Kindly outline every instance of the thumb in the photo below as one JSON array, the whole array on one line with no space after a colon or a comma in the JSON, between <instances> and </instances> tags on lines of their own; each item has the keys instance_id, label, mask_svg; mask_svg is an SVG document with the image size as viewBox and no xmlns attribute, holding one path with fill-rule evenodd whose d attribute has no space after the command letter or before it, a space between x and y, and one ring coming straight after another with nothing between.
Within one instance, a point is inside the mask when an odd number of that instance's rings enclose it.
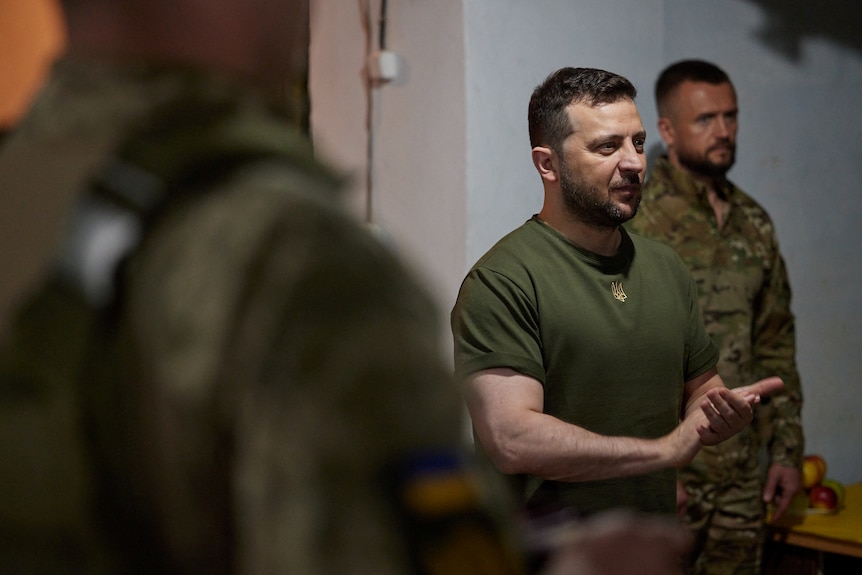
<instances>
[{"instance_id":1,"label":"thumb","mask_svg":"<svg viewBox=\"0 0 862 575\"><path fill-rule=\"evenodd\" d=\"M776 485L777 482L775 477L772 473L768 473L763 492L763 501L767 503L772 502L775 495Z\"/></svg>"}]
</instances>

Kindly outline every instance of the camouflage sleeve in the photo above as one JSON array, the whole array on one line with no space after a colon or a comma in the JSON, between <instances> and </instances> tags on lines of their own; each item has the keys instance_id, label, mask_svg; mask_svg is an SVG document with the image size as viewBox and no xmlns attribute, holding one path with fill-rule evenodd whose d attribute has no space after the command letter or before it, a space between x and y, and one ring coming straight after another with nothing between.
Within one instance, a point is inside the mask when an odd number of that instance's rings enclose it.
<instances>
[{"instance_id":1,"label":"camouflage sleeve","mask_svg":"<svg viewBox=\"0 0 862 575\"><path fill-rule=\"evenodd\" d=\"M418 502L463 492L469 474L452 466L463 443L465 431L460 397L439 348L441 341L434 304L389 250L358 225L327 210L308 206L301 210L289 210L275 228L246 299L242 325L237 331L237 382L250 382L239 387L239 413L236 428L235 494L238 531L242 536L238 560L242 573L353 574L401 574L411 572L411 536L397 513L397 473L406 461L448 461L446 479L422 483L429 489L414 492ZM516 562L509 562L481 528L454 521L459 537L449 538L438 564L455 567L453 572L471 573L462 559L482 548L481 563L497 561L495 573L514 573Z\"/></svg>"},{"instance_id":2,"label":"camouflage sleeve","mask_svg":"<svg viewBox=\"0 0 862 575\"><path fill-rule=\"evenodd\" d=\"M755 366L755 376L759 378L776 375L784 380L784 388L772 397L767 405L762 407L758 416L765 433L771 462L800 467L804 450L804 439L801 421L801 409L803 400L800 380L795 361L795 330L794 317L790 308L791 290L785 264L778 248L777 239L772 235L772 263L762 295L754 310L753 350Z\"/></svg>"}]
</instances>

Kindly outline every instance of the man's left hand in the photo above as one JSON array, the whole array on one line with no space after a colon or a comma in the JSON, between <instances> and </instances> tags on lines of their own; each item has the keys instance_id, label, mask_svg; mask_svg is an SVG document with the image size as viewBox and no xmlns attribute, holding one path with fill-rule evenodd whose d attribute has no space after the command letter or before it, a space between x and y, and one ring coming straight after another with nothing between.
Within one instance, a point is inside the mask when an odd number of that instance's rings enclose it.
<instances>
[{"instance_id":1,"label":"man's left hand","mask_svg":"<svg viewBox=\"0 0 862 575\"><path fill-rule=\"evenodd\" d=\"M760 403L761 396L770 394L784 386L782 380L777 377L771 377L759 381L751 385L730 390L724 387L711 388L700 406L702 412L706 417L708 424L699 426L698 432L704 445L715 445L733 436L750 424L753 418L753 407Z\"/></svg>"},{"instance_id":2,"label":"man's left hand","mask_svg":"<svg viewBox=\"0 0 862 575\"><path fill-rule=\"evenodd\" d=\"M774 520L780 518L789 506L794 496L801 488L801 473L798 468L777 463L770 466L767 476L763 494L763 501L766 503L774 503L775 507L772 517Z\"/></svg>"}]
</instances>

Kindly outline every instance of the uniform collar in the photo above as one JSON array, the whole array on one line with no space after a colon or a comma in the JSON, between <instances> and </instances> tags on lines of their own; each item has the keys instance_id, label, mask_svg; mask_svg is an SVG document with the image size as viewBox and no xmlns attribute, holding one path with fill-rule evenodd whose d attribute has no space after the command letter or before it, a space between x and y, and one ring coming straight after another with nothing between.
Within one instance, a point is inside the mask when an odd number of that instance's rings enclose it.
<instances>
[{"instance_id":1,"label":"uniform collar","mask_svg":"<svg viewBox=\"0 0 862 575\"><path fill-rule=\"evenodd\" d=\"M663 155L656 160L652 176L658 180L670 183L670 189L679 195L686 196L711 211L712 209L709 203L707 186L694 178L687 173L675 167L669 160L667 156ZM724 199L729 203L734 203L737 195L735 185L729 180L725 179L721 193Z\"/></svg>"}]
</instances>

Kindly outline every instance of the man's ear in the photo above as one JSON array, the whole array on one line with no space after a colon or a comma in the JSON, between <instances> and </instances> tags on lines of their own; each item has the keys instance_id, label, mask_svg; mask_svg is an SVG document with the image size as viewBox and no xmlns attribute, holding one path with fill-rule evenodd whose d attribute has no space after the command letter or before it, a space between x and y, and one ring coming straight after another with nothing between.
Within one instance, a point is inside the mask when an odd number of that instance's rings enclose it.
<instances>
[{"instance_id":1,"label":"man's ear","mask_svg":"<svg viewBox=\"0 0 862 575\"><path fill-rule=\"evenodd\" d=\"M667 117L660 117L657 123L659 133L663 141L669 146L673 145L675 138L675 131L672 123Z\"/></svg>"},{"instance_id":2,"label":"man's ear","mask_svg":"<svg viewBox=\"0 0 862 575\"><path fill-rule=\"evenodd\" d=\"M559 180L558 168L558 164L556 156L550 148L542 146L537 146L532 149L532 157L534 165L542 179L549 182L555 182Z\"/></svg>"}]
</instances>

